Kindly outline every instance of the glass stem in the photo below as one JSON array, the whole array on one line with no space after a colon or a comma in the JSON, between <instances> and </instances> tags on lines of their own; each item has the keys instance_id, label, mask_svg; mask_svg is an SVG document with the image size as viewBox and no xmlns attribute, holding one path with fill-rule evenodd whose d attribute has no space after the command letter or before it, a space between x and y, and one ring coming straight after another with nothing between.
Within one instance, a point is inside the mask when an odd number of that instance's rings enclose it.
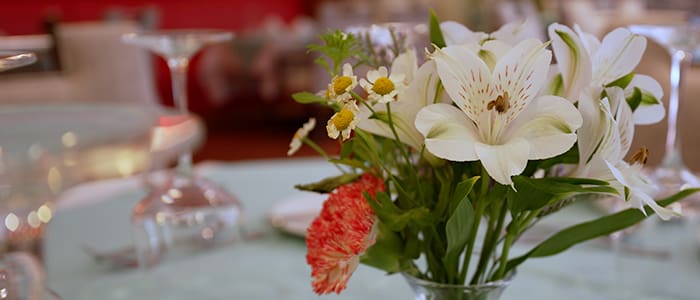
<instances>
[{"instance_id":1,"label":"glass stem","mask_svg":"<svg viewBox=\"0 0 700 300\"><path fill-rule=\"evenodd\" d=\"M687 69L689 61L688 54L682 50L675 50L671 56L672 60L671 67L670 81L671 89L669 100L668 127L665 148L665 156L662 162L662 168L672 169L677 170L684 169L680 146L680 142L677 122L679 109L680 98L683 85L683 74Z\"/></svg>"},{"instance_id":2,"label":"glass stem","mask_svg":"<svg viewBox=\"0 0 700 300\"><path fill-rule=\"evenodd\" d=\"M172 84L172 91L174 103L177 110L183 115L189 115L187 93L187 72L189 64L189 58L172 58L167 60L170 71ZM192 153L189 151L181 154L178 158L178 163L176 169L177 173L188 178L192 176Z\"/></svg>"}]
</instances>

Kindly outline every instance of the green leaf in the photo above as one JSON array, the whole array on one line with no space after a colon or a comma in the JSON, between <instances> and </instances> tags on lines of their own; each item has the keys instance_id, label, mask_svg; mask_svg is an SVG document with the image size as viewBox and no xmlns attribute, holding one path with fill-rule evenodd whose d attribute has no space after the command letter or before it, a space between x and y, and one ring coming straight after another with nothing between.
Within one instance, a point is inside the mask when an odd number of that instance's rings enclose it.
<instances>
[{"instance_id":1,"label":"green leaf","mask_svg":"<svg viewBox=\"0 0 700 300\"><path fill-rule=\"evenodd\" d=\"M389 273L401 272L401 258L403 254L403 246L401 238L384 224L380 222L377 225L378 231L375 244L368 248L361 258L361 263L380 269Z\"/></svg>"},{"instance_id":2,"label":"green leaf","mask_svg":"<svg viewBox=\"0 0 700 300\"><path fill-rule=\"evenodd\" d=\"M514 176L513 179L515 190L511 189L507 192L507 198L509 207L513 213L516 213L528 210L536 210L561 200L581 194L594 193L603 193L616 194L617 192L614 188L607 186L609 182L590 179L570 178L559 178L553 177L536 179L523 176Z\"/></svg>"},{"instance_id":3,"label":"green leaf","mask_svg":"<svg viewBox=\"0 0 700 300\"><path fill-rule=\"evenodd\" d=\"M409 223L420 227L425 226L431 223L432 219L430 214L430 210L424 207L419 207L408 210L403 210L396 206L387 193L381 192L375 193L374 201L368 201L368 202L379 219L389 228L394 231L403 231ZM364 195L369 199L369 195Z\"/></svg>"},{"instance_id":4,"label":"green leaf","mask_svg":"<svg viewBox=\"0 0 700 300\"><path fill-rule=\"evenodd\" d=\"M632 80L634 78L635 74L634 72L631 72L611 82L604 86L607 87L619 87L623 89L625 89L629 84Z\"/></svg>"},{"instance_id":5,"label":"green leaf","mask_svg":"<svg viewBox=\"0 0 700 300\"><path fill-rule=\"evenodd\" d=\"M510 271L529 258L550 256L561 252L575 245L589 240L608 235L612 233L629 227L638 223L655 212L649 207L645 206L646 216L637 208L627 209L617 213L601 217L597 219L569 227L560 231L538 245L524 255L509 260L506 267L506 272ZM665 207L686 197L700 190L699 188L694 188L681 191L656 203Z\"/></svg>"},{"instance_id":6,"label":"green leaf","mask_svg":"<svg viewBox=\"0 0 700 300\"><path fill-rule=\"evenodd\" d=\"M472 205L469 200L468 195L471 191L475 183L480 177L476 176L459 183L455 189L454 198L458 203L447 222L446 227L447 249L444 257L445 265L449 266L458 263L460 254L468 242L469 234L474 221L474 213Z\"/></svg>"},{"instance_id":7,"label":"green leaf","mask_svg":"<svg viewBox=\"0 0 700 300\"><path fill-rule=\"evenodd\" d=\"M344 158L340 158L342 159L329 159L330 164L331 163L345 165L354 168L359 169L363 169L363 170L367 169L367 166L365 166L364 162L361 161L356 159Z\"/></svg>"},{"instance_id":8,"label":"green leaf","mask_svg":"<svg viewBox=\"0 0 700 300\"><path fill-rule=\"evenodd\" d=\"M440 27L440 23L435 13L432 9L430 12L429 31L430 29L430 40L432 44L439 48L445 47L446 45L443 34Z\"/></svg>"},{"instance_id":9,"label":"green leaf","mask_svg":"<svg viewBox=\"0 0 700 300\"><path fill-rule=\"evenodd\" d=\"M310 191L321 193L329 193L336 189L337 187L354 181L361 176L360 174L348 173L350 174L343 174L338 176L326 178L318 182L311 183L307 184L301 184L295 185L295 188L299 190Z\"/></svg>"},{"instance_id":10,"label":"green leaf","mask_svg":"<svg viewBox=\"0 0 700 300\"><path fill-rule=\"evenodd\" d=\"M642 102L642 94L641 90L637 87L634 87L632 95L626 99L631 108L632 111L635 111Z\"/></svg>"},{"instance_id":11,"label":"green leaf","mask_svg":"<svg viewBox=\"0 0 700 300\"><path fill-rule=\"evenodd\" d=\"M328 102L328 99L325 98L310 92L298 92L300 93L295 93L291 96L295 101L301 104L321 103L324 104Z\"/></svg>"}]
</instances>

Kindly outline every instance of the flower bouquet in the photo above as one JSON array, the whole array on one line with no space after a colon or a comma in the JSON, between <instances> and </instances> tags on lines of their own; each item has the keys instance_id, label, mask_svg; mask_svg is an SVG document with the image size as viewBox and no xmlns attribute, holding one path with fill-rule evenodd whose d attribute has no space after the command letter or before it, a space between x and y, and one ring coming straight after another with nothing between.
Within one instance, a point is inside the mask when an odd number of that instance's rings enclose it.
<instances>
[{"instance_id":1,"label":"flower bouquet","mask_svg":"<svg viewBox=\"0 0 700 300\"><path fill-rule=\"evenodd\" d=\"M623 28L615 29L601 41L579 29L553 23L548 29L549 42L525 37L522 23L507 24L493 33L474 32L455 22L442 22L431 14L429 29L431 48L415 50L400 43L403 34L387 28L387 36L393 43L378 46L369 36L333 31L321 36L321 43L308 48L321 54L318 61L332 76L328 88L318 93L298 93L292 96L300 103L327 105L335 111L325 125L329 138L338 139L342 147L337 155L326 154L307 136L316 123L313 119L297 131L290 145L290 156L304 143L314 148L338 168L340 175L296 187L329 194L321 212L307 231L307 262L311 265L314 291L320 294L342 291L359 262L415 280L446 285L475 286L507 281L525 259L555 255L574 245L634 225L653 213L665 220L679 214L665 207L697 190L689 188L658 202L654 200L656 189L641 171L648 153L642 148L625 161L636 125L658 122L663 118L662 89L654 78L633 73L645 49L646 39ZM572 202L599 197L618 198L631 208L559 231L520 256L510 255L511 246L534 224Z\"/></svg>"}]
</instances>

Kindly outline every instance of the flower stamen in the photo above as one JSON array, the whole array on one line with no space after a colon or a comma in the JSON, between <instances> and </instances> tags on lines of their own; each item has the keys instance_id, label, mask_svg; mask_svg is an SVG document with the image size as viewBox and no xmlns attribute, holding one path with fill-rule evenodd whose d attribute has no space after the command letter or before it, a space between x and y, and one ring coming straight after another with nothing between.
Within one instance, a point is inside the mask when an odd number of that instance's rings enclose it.
<instances>
[{"instance_id":1,"label":"flower stamen","mask_svg":"<svg viewBox=\"0 0 700 300\"><path fill-rule=\"evenodd\" d=\"M354 114L351 110L347 108L344 108L336 114L332 119L333 125L340 131L347 129L354 118Z\"/></svg>"},{"instance_id":2,"label":"flower stamen","mask_svg":"<svg viewBox=\"0 0 700 300\"><path fill-rule=\"evenodd\" d=\"M389 78L385 77L381 77L375 80L372 90L373 91L378 94L383 96L388 94L394 91L395 87L394 83Z\"/></svg>"},{"instance_id":3,"label":"flower stamen","mask_svg":"<svg viewBox=\"0 0 700 300\"><path fill-rule=\"evenodd\" d=\"M333 80L332 84L335 94L339 95L345 93L347 88L352 85L353 81L349 76L339 76Z\"/></svg>"},{"instance_id":4,"label":"flower stamen","mask_svg":"<svg viewBox=\"0 0 700 300\"><path fill-rule=\"evenodd\" d=\"M641 147L641 148L637 150L633 156L631 157L629 162L630 164L639 163L642 165L646 164L648 159L649 153L648 149L645 147Z\"/></svg>"},{"instance_id":5,"label":"flower stamen","mask_svg":"<svg viewBox=\"0 0 700 300\"><path fill-rule=\"evenodd\" d=\"M495 109L499 113L503 113L507 111L510 107L510 103L509 102L510 98L508 92L504 92L503 94L498 96L495 100L490 101L487 105L487 109L490 110Z\"/></svg>"}]
</instances>

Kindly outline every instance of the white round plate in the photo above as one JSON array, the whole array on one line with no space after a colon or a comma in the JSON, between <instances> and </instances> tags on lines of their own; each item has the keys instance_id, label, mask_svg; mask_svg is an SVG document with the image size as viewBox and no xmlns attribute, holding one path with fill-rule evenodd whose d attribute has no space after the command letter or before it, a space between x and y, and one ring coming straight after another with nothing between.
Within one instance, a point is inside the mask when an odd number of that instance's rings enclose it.
<instances>
[{"instance_id":1,"label":"white round plate","mask_svg":"<svg viewBox=\"0 0 700 300\"><path fill-rule=\"evenodd\" d=\"M269 213L269 221L274 227L287 233L301 237L305 237L307 229L314 219L320 212L323 206L323 202L327 199L327 195L308 192L303 192L289 197L282 200L273 206Z\"/></svg>"}]
</instances>

